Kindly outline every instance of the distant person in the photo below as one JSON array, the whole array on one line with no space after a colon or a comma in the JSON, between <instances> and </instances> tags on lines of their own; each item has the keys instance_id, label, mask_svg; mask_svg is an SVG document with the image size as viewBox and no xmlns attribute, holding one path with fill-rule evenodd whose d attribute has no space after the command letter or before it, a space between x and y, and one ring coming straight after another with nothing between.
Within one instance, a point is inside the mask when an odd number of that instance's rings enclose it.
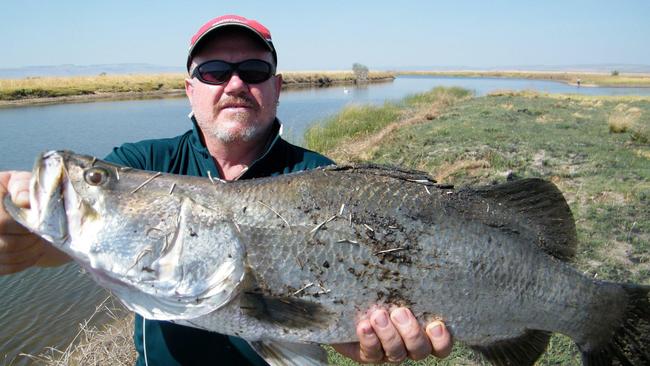
<instances>
[{"instance_id":1,"label":"distant person","mask_svg":"<svg viewBox=\"0 0 650 366\"><path fill-rule=\"evenodd\" d=\"M191 104L193 128L180 136L125 144L110 153L105 160L139 169L207 177L209 172L226 180L247 179L289 173L331 164L331 160L319 154L290 144L280 137L281 126L276 114L283 77L276 73L277 56L269 30L258 22L234 15L225 15L214 19L203 25L191 39L187 59L188 76L185 81L186 94ZM183 326L164 321L147 320L136 314L134 340L138 354L137 365L259 365L265 363L244 340L239 338ZM360 343L338 345L333 348L346 356L361 362L398 362L407 358L422 359L430 354L445 358L452 349L451 336L441 322L435 322L422 329L411 312L404 307L389 311L378 309L371 311L368 317L356 325ZM0 207L0 274L16 273L32 266L58 266L70 261L69 257L19 225ZM30 172L0 172L0 195L10 194L13 201L22 206L28 206L27 192Z\"/></svg>"},{"instance_id":2,"label":"distant person","mask_svg":"<svg viewBox=\"0 0 650 366\"><path fill-rule=\"evenodd\" d=\"M579 88L581 85L581 80L579 77L577 80L577 87Z\"/></svg>"}]
</instances>

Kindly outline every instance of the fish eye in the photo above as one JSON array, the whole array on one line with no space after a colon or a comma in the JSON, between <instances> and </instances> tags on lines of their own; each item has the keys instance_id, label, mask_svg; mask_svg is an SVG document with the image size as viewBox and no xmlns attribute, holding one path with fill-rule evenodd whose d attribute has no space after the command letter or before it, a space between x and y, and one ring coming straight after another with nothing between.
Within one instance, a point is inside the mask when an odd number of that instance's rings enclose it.
<instances>
[{"instance_id":1,"label":"fish eye","mask_svg":"<svg viewBox=\"0 0 650 366\"><path fill-rule=\"evenodd\" d=\"M104 184L108 179L109 174L105 169L97 167L93 167L88 169L84 173L84 180L89 184L94 186L98 186Z\"/></svg>"}]
</instances>

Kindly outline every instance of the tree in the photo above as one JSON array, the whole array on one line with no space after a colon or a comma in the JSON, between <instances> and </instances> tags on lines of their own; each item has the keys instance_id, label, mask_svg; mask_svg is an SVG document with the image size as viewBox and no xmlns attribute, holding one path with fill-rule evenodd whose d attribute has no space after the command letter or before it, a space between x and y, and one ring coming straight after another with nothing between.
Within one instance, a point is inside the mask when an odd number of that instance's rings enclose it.
<instances>
[{"instance_id":1,"label":"tree","mask_svg":"<svg viewBox=\"0 0 650 366\"><path fill-rule=\"evenodd\" d=\"M356 80L358 82L367 82L369 70L367 66L358 63L354 63L352 66L353 73L355 74Z\"/></svg>"}]
</instances>

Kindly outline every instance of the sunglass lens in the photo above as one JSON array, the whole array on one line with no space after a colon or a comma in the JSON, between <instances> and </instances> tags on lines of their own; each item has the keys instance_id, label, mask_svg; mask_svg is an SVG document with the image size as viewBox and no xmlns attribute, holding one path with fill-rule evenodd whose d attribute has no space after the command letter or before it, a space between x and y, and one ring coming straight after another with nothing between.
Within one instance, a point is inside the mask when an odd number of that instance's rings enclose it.
<instances>
[{"instance_id":1,"label":"sunglass lens","mask_svg":"<svg viewBox=\"0 0 650 366\"><path fill-rule=\"evenodd\" d=\"M204 82L212 84L218 84L226 82L230 77L232 70L231 66L227 63L218 61L211 62L205 63L199 66L198 73L199 78Z\"/></svg>"},{"instance_id":2,"label":"sunglass lens","mask_svg":"<svg viewBox=\"0 0 650 366\"><path fill-rule=\"evenodd\" d=\"M248 83L259 83L263 82L267 80L271 77L273 72L271 65L263 61L259 60L249 60L240 64L238 68L238 73L241 78Z\"/></svg>"}]
</instances>

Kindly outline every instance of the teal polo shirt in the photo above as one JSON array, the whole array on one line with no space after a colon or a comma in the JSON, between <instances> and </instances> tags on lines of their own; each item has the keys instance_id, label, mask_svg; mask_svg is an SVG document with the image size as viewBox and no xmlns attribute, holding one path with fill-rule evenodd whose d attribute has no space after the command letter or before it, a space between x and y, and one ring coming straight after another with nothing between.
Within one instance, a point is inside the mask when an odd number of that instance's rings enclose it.
<instances>
[{"instance_id":1,"label":"teal polo shirt","mask_svg":"<svg viewBox=\"0 0 650 366\"><path fill-rule=\"evenodd\" d=\"M134 343L138 353L137 366L173 365L267 365L243 339L175 324L169 322L145 319L136 313L134 332ZM212 177L220 177L216 164L202 140L196 121L192 118L194 126L192 130L173 138L147 140L134 143L128 143L114 149L104 160L139 169L185 175L208 177L208 171ZM279 175L311 169L331 164L331 160L315 152L290 144L280 137L281 124L276 120L273 126L273 131L262 156L253 163L239 179L246 179Z\"/></svg>"}]
</instances>

